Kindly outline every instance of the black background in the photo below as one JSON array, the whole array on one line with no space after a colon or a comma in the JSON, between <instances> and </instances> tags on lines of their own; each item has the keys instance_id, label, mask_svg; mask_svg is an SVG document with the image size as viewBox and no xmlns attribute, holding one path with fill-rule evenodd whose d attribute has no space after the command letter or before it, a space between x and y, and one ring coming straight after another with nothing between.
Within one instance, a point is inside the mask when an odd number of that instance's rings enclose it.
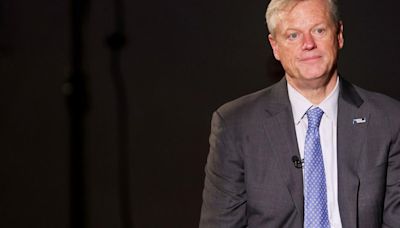
<instances>
[{"instance_id":1,"label":"black background","mask_svg":"<svg viewBox=\"0 0 400 228\"><path fill-rule=\"evenodd\" d=\"M127 45L121 52L121 69L127 91L130 167L132 218L136 227L198 227L204 174L203 170L208 152L208 135L212 111L227 101L270 85L281 77L282 73L278 63L274 59L267 43L264 16L267 1L221 0L217 1L199 0L125 1L124 6ZM70 227L70 163L69 118L62 86L71 73L71 2L58 0L1 0L0 8L0 227ZM83 67L88 83L89 107L85 120L84 165L87 228L122 227L119 203L116 94L110 72L110 51L105 42L106 37L114 31L115 18L112 0L91 0L83 24L84 47ZM393 0L372 1L355 0L340 2L344 24L345 45L340 54L339 67L341 75L356 84L365 88L385 93L399 100L400 94L398 88L400 72L397 55L400 50L398 2Z\"/></svg>"}]
</instances>

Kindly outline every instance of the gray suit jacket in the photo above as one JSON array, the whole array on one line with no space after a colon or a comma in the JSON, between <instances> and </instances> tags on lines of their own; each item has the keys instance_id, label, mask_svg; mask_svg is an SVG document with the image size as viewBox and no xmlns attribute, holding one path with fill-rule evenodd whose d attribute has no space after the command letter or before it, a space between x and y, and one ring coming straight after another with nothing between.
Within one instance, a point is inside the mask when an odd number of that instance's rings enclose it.
<instances>
[{"instance_id":1,"label":"gray suit jacket","mask_svg":"<svg viewBox=\"0 0 400 228\"><path fill-rule=\"evenodd\" d=\"M292 156L299 154L292 112L287 91L286 79L270 87L228 103L219 108L213 116L210 140L210 150L205 170L206 174L200 223L201 228L249 227L260 228L303 227L303 182L301 169L296 169L292 162ZM349 83L341 77L338 107L337 151L338 163L338 197L341 220L344 228L392 227L400 228L400 103L386 96L364 90ZM366 118L366 123L353 123L354 118Z\"/></svg>"}]
</instances>

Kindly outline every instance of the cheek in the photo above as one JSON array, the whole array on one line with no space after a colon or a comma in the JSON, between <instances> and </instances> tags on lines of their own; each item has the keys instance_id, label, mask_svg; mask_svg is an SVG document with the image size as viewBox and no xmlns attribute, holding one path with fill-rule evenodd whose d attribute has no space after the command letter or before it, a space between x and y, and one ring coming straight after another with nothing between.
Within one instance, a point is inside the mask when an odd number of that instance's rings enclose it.
<instances>
[{"instance_id":1,"label":"cheek","mask_svg":"<svg viewBox=\"0 0 400 228\"><path fill-rule=\"evenodd\" d=\"M285 56L285 59L286 65L293 66L296 64L296 57L294 53L292 52L287 52Z\"/></svg>"},{"instance_id":2,"label":"cheek","mask_svg":"<svg viewBox=\"0 0 400 228\"><path fill-rule=\"evenodd\" d=\"M321 45L325 51L331 54L333 54L337 53L337 51L339 47L338 48L338 43L334 40L329 40L331 41L323 42Z\"/></svg>"},{"instance_id":3,"label":"cheek","mask_svg":"<svg viewBox=\"0 0 400 228\"><path fill-rule=\"evenodd\" d=\"M338 46L332 45L334 46L330 46L326 49L327 51L328 56L330 59L330 61L335 61L337 57L338 52L337 47Z\"/></svg>"},{"instance_id":4,"label":"cheek","mask_svg":"<svg viewBox=\"0 0 400 228\"><path fill-rule=\"evenodd\" d=\"M288 62L294 61L296 51L295 50L297 49L290 47L291 48L286 47L281 49L280 54L281 59L285 60L286 61L290 61Z\"/></svg>"},{"instance_id":5,"label":"cheek","mask_svg":"<svg viewBox=\"0 0 400 228\"><path fill-rule=\"evenodd\" d=\"M284 69L291 74L293 74L293 71L297 71L295 69L299 68L298 67L295 57L291 54L287 53L285 54L287 55L281 56L281 61L280 61Z\"/></svg>"}]
</instances>

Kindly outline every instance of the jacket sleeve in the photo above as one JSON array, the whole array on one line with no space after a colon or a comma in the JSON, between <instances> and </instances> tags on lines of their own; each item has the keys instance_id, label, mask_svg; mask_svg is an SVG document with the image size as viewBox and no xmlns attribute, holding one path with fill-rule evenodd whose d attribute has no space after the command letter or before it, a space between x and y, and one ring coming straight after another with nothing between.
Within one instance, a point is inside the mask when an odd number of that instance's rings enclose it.
<instances>
[{"instance_id":1,"label":"jacket sleeve","mask_svg":"<svg viewBox=\"0 0 400 228\"><path fill-rule=\"evenodd\" d=\"M234 126L228 126L221 115L217 112L215 112L212 119L211 132L209 140L210 144L210 149L205 170L205 180L203 192L203 202L201 210L200 223L199 228L224 228L233 227L238 228L247 226L246 209L246 190L244 180L244 165L243 158L241 153L239 140L235 139Z\"/></svg>"},{"instance_id":2,"label":"jacket sleeve","mask_svg":"<svg viewBox=\"0 0 400 228\"><path fill-rule=\"evenodd\" d=\"M392 144L389 148L388 163L386 181L386 186L384 206L383 219L383 223L382 227L387 228L391 228L400 227L400 127L396 125L399 128L394 130L398 133L396 133Z\"/></svg>"}]
</instances>

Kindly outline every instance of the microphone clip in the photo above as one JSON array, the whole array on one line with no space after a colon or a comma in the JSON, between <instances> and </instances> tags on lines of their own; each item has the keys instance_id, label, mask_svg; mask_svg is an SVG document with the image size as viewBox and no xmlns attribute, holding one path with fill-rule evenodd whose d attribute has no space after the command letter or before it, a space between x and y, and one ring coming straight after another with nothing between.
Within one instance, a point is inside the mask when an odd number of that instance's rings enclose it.
<instances>
[{"instance_id":1,"label":"microphone clip","mask_svg":"<svg viewBox=\"0 0 400 228\"><path fill-rule=\"evenodd\" d=\"M295 156L292 157L292 161L295 167L295 168L299 169L303 168L304 160L305 159L299 159L299 157L295 155Z\"/></svg>"}]
</instances>

